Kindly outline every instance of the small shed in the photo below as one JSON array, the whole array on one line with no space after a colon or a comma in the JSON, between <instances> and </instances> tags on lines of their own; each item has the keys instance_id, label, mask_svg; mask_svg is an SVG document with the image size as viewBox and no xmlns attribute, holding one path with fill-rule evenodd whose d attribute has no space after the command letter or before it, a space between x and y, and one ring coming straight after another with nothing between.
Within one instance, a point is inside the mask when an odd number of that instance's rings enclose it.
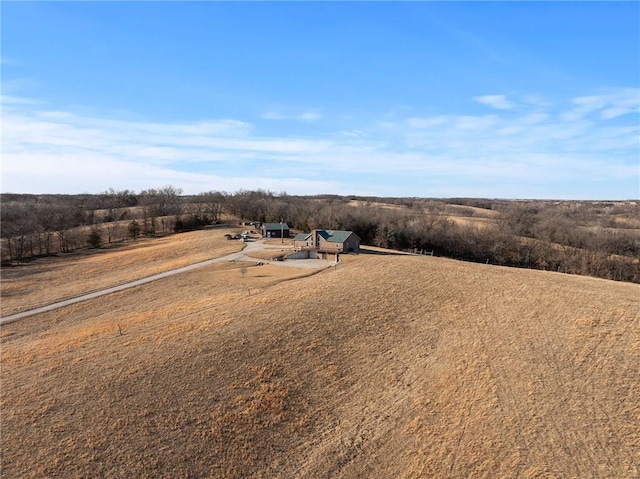
<instances>
[{"instance_id":1,"label":"small shed","mask_svg":"<svg viewBox=\"0 0 640 479\"><path fill-rule=\"evenodd\" d=\"M290 238L290 233L289 226L285 223L264 223L261 227L261 233L263 237L268 238Z\"/></svg>"}]
</instances>

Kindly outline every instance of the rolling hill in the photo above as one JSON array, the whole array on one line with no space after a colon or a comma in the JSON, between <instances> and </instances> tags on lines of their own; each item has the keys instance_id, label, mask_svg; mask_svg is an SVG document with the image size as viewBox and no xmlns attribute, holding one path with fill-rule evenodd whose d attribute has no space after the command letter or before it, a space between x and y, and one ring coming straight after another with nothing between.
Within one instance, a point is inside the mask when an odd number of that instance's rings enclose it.
<instances>
[{"instance_id":1,"label":"rolling hill","mask_svg":"<svg viewBox=\"0 0 640 479\"><path fill-rule=\"evenodd\" d=\"M420 256L370 253L348 256L337 266L317 273L254 263L228 263L205 268L2 326L2 477L308 477L312 478L521 477L631 478L640 476L640 288L636 285L540 271L514 269Z\"/></svg>"}]
</instances>

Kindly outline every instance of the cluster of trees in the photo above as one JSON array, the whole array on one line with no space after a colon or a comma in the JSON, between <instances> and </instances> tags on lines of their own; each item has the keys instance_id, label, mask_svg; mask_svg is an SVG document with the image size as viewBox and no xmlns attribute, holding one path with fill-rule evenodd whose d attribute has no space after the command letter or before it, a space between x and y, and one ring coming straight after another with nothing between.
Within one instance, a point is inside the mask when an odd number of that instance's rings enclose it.
<instances>
[{"instance_id":1,"label":"cluster of trees","mask_svg":"<svg viewBox=\"0 0 640 479\"><path fill-rule=\"evenodd\" d=\"M117 191L112 189L96 195L34 195L2 194L1 214L2 262L6 263L19 262L36 257L69 252L86 247L97 248L106 243L118 243L128 238L135 239L141 236L153 236L191 230L220 221L223 210L223 199L227 195L216 192L204 193L185 201L180 189L169 186L163 188L144 190L138 193L128 190Z\"/></svg>"},{"instance_id":2,"label":"cluster of trees","mask_svg":"<svg viewBox=\"0 0 640 479\"><path fill-rule=\"evenodd\" d=\"M540 269L587 275L609 279L640 282L639 265L637 261L640 256L640 238L622 230L600 226L602 218L587 215L589 204L574 205L572 209L558 208L552 204L533 207L525 203L498 201L491 206L500 213L493 222L475 224L455 221L453 216L474 216L474 210L453 209L442 200L439 210L432 201L413 201L412 205L397 209L369 206L369 201L354 207L354 201L326 200L316 202L305 201L291 207L288 215L284 215L296 229L308 230L315 227L352 230L361 237L363 243L388 248L417 252L424 252L464 260L510 266ZM640 213L634 205L628 215L640 219ZM267 220L278 219L276 214Z\"/></svg>"},{"instance_id":3,"label":"cluster of trees","mask_svg":"<svg viewBox=\"0 0 640 479\"><path fill-rule=\"evenodd\" d=\"M55 251L67 252L72 249L75 239L71 233L71 228L83 220L83 215L81 210L68 204L26 203L19 202L7 204L3 203L1 211L1 230L3 241L3 259L7 254L10 260L19 260L27 256L48 255Z\"/></svg>"},{"instance_id":4,"label":"cluster of trees","mask_svg":"<svg viewBox=\"0 0 640 479\"><path fill-rule=\"evenodd\" d=\"M640 256L640 236L627 233L624 228L640 229L640 203L521 201L458 198L454 199L390 198L327 195L303 197L265 191L211 192L185 197L178 188L168 186L139 192L110 190L97 195L50 196L2 195L3 261L19 261L31 257L69 251L82 247L98 247L105 243L191 230L227 219L274 222L284 219L294 230L307 231L316 228L353 230L365 244L501 265L543 269L619 280L640 282L637 260ZM482 223L454 221L462 217L479 216L486 220Z\"/></svg>"}]
</instances>

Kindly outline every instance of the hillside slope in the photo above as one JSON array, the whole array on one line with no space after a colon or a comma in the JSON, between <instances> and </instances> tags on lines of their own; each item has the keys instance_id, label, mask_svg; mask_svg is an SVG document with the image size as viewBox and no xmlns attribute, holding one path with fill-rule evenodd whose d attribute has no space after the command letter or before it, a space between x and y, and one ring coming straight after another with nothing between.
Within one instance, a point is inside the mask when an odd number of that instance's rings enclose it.
<instances>
[{"instance_id":1,"label":"hillside slope","mask_svg":"<svg viewBox=\"0 0 640 479\"><path fill-rule=\"evenodd\" d=\"M364 254L348 257L336 268L312 275L273 266L250 267L243 273L233 264L207 268L2 327L2 477L142 477L382 477L574 477L587 478L640 477L640 290L639 286L544 272L502 268L427 257Z\"/></svg>"}]
</instances>

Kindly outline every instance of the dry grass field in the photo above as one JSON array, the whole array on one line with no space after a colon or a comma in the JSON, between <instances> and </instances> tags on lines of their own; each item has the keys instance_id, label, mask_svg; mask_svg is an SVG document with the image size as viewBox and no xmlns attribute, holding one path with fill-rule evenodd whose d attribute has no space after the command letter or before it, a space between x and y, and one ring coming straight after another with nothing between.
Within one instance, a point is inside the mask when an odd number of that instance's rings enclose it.
<instances>
[{"instance_id":1,"label":"dry grass field","mask_svg":"<svg viewBox=\"0 0 640 479\"><path fill-rule=\"evenodd\" d=\"M497 227L497 221L491 218L477 217L448 216L447 219L457 225L466 226L473 226L478 228Z\"/></svg>"},{"instance_id":2,"label":"dry grass field","mask_svg":"<svg viewBox=\"0 0 640 479\"><path fill-rule=\"evenodd\" d=\"M338 267L317 272L250 263L218 264L2 326L2 476L7 478L46 477L463 478L638 478L640 471L640 288L636 285L537 271L509 269L437 258L371 253L345 257ZM112 252L123 270L134 266L124 251Z\"/></svg>"},{"instance_id":3,"label":"dry grass field","mask_svg":"<svg viewBox=\"0 0 640 479\"><path fill-rule=\"evenodd\" d=\"M145 238L116 249L93 250L90 254L44 258L20 266L3 268L1 283L1 295L0 312L4 316L124 283L176 268L239 251L243 248L244 243L235 241L227 241L224 237L224 233L241 231L237 229L211 229L151 239Z\"/></svg>"}]
</instances>

